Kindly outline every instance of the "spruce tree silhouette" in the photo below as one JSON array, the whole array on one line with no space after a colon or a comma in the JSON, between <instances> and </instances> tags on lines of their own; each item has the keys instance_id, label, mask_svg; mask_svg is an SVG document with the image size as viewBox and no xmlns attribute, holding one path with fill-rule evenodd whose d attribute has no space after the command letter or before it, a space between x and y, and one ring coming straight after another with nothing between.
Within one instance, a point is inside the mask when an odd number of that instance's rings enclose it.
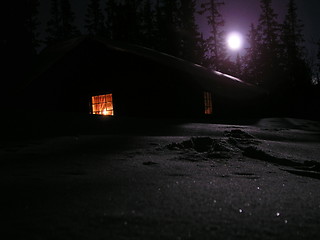
<instances>
[{"instance_id":1,"label":"spruce tree silhouette","mask_svg":"<svg viewBox=\"0 0 320 240\"><path fill-rule=\"evenodd\" d=\"M48 35L46 39L47 46L58 41L61 40L61 26L60 28L61 20L61 16L59 0L51 0L51 10L50 8L51 17L49 21L47 23L47 27L46 31Z\"/></svg>"},{"instance_id":2,"label":"spruce tree silhouette","mask_svg":"<svg viewBox=\"0 0 320 240\"><path fill-rule=\"evenodd\" d=\"M317 80L316 85L320 86L320 40L319 38L317 45L318 45L317 60L317 68L316 72L317 70L316 77L317 75ZM320 96L320 91L319 94Z\"/></svg>"},{"instance_id":3,"label":"spruce tree silhouette","mask_svg":"<svg viewBox=\"0 0 320 240\"><path fill-rule=\"evenodd\" d=\"M47 23L47 27L46 31L48 35L46 39L47 45L53 44L57 42L72 38L72 37L79 36L81 32L77 28L74 23L75 17L74 13L71 8L69 0L51 0L51 18Z\"/></svg>"},{"instance_id":4,"label":"spruce tree silhouette","mask_svg":"<svg viewBox=\"0 0 320 240\"><path fill-rule=\"evenodd\" d=\"M100 5L100 0L90 0L87 7L87 11L85 16L85 20L86 24L85 27L89 35L98 36L106 36L107 34L105 24L105 18L102 9Z\"/></svg>"},{"instance_id":5,"label":"spruce tree silhouette","mask_svg":"<svg viewBox=\"0 0 320 240\"><path fill-rule=\"evenodd\" d=\"M154 2L151 0L127 0L123 1L107 0L105 9L106 17L105 24L108 38L113 40L133 43L147 47L179 57L189 61L201 64L205 62L204 56L206 51L203 38L200 34L195 20L196 8L196 0L190 0L183 1L175 0L158 0Z\"/></svg>"},{"instance_id":6,"label":"spruce tree silhouette","mask_svg":"<svg viewBox=\"0 0 320 240\"><path fill-rule=\"evenodd\" d=\"M224 20L220 12L220 6L224 5L224 1L216 0L208 0L201 4L201 10L198 12L201 14L207 14L208 23L211 29L210 36L207 40L207 44L209 51L209 58L207 62L209 63L208 67L214 70L222 71L226 71L226 67L227 57L225 44L223 27L224 25Z\"/></svg>"},{"instance_id":7,"label":"spruce tree silhouette","mask_svg":"<svg viewBox=\"0 0 320 240\"><path fill-rule=\"evenodd\" d=\"M142 16L141 9L143 5L141 0L137 0L131 1L127 0L122 2L118 2L113 0L108 0L106 6L106 25L108 34L110 39L114 40L123 41L131 43L141 43L142 28L142 24L141 20Z\"/></svg>"},{"instance_id":8,"label":"spruce tree silhouette","mask_svg":"<svg viewBox=\"0 0 320 240\"><path fill-rule=\"evenodd\" d=\"M155 44L157 40L156 35L155 15L155 10L152 6L152 4L151 0L145 0L144 5L143 3L141 18L142 16L141 25L141 41L142 45L143 45L150 48L156 48L156 44Z\"/></svg>"},{"instance_id":9,"label":"spruce tree silhouette","mask_svg":"<svg viewBox=\"0 0 320 240\"><path fill-rule=\"evenodd\" d=\"M37 53L37 49L41 46L41 42L39 38L39 33L38 29L40 24L40 22L38 18L39 11L39 7L40 3L39 0L28 0L27 3L27 9L28 15L26 19L26 23L25 24L29 35L31 39L31 42L30 49L32 57L34 58Z\"/></svg>"},{"instance_id":10,"label":"spruce tree silhouette","mask_svg":"<svg viewBox=\"0 0 320 240\"><path fill-rule=\"evenodd\" d=\"M260 56L260 35L259 35L257 27L252 23L250 27L250 29L247 35L247 41L249 45L245 50L246 50L246 54L244 56L243 60L244 70L243 75L244 79L250 83L257 85L261 84L259 76L263 75L260 71L261 71L260 62L261 61Z\"/></svg>"},{"instance_id":11,"label":"spruce tree silhouette","mask_svg":"<svg viewBox=\"0 0 320 240\"><path fill-rule=\"evenodd\" d=\"M284 22L282 26L282 32L281 36L283 47L284 66L286 79L286 87L293 88L297 88L301 90L311 84L310 70L309 70L306 62L304 42L305 42L303 34L303 26L302 22L298 17L296 4L294 0L289 0L287 13L285 17Z\"/></svg>"},{"instance_id":12,"label":"spruce tree silhouette","mask_svg":"<svg viewBox=\"0 0 320 240\"><path fill-rule=\"evenodd\" d=\"M75 25L74 20L75 22L75 15L71 7L70 2L69 0L60 0L61 2L61 22L62 34L62 38L65 39L72 38L72 37L80 35L80 33L76 26Z\"/></svg>"},{"instance_id":13,"label":"spruce tree silhouette","mask_svg":"<svg viewBox=\"0 0 320 240\"><path fill-rule=\"evenodd\" d=\"M126 34L126 39L129 39L130 42L136 43L140 44L141 43L140 39L142 34L141 29L142 21L142 9L143 7L142 0L125 0L123 8L123 10L125 14L125 19L124 30Z\"/></svg>"},{"instance_id":14,"label":"spruce tree silhouette","mask_svg":"<svg viewBox=\"0 0 320 240\"><path fill-rule=\"evenodd\" d=\"M175 56L179 56L179 50L178 27L178 0L163 0L157 2L156 11L156 16L158 32L159 40L160 40L158 49Z\"/></svg>"},{"instance_id":15,"label":"spruce tree silhouette","mask_svg":"<svg viewBox=\"0 0 320 240\"><path fill-rule=\"evenodd\" d=\"M272 7L272 0L260 0L261 13L260 15L258 27L259 40L260 58L258 74L257 78L261 79L261 86L270 90L273 91L278 87L280 79L282 78L282 70L280 64L281 49L280 47L279 36L280 26L277 20L277 15Z\"/></svg>"},{"instance_id":16,"label":"spruce tree silhouette","mask_svg":"<svg viewBox=\"0 0 320 240\"><path fill-rule=\"evenodd\" d=\"M181 1L181 3L179 10L179 27L180 53L180 57L189 61L198 63L201 62L201 57L198 43L199 41L200 35L199 31L198 26L195 21L196 6L196 2L192 0Z\"/></svg>"},{"instance_id":17,"label":"spruce tree silhouette","mask_svg":"<svg viewBox=\"0 0 320 240\"><path fill-rule=\"evenodd\" d=\"M117 38L116 33L116 32L118 25L117 16L118 18L118 5L115 0L107 0L106 2L106 6L105 10L106 16L105 25L107 33L108 38L114 40Z\"/></svg>"}]
</instances>

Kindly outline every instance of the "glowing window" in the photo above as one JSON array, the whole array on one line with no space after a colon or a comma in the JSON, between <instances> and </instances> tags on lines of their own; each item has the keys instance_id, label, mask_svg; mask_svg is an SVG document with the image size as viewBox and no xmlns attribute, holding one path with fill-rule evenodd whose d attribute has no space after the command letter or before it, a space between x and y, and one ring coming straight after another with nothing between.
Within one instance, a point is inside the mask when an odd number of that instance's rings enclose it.
<instances>
[{"instance_id":1,"label":"glowing window","mask_svg":"<svg viewBox=\"0 0 320 240\"><path fill-rule=\"evenodd\" d=\"M204 92L204 112L207 116L208 115L212 114L213 110L212 105L212 96L211 92Z\"/></svg>"},{"instance_id":2,"label":"glowing window","mask_svg":"<svg viewBox=\"0 0 320 240\"><path fill-rule=\"evenodd\" d=\"M92 96L92 103L91 101L92 109L92 114L105 115L114 115L113 104L112 94L106 94L104 95Z\"/></svg>"}]
</instances>

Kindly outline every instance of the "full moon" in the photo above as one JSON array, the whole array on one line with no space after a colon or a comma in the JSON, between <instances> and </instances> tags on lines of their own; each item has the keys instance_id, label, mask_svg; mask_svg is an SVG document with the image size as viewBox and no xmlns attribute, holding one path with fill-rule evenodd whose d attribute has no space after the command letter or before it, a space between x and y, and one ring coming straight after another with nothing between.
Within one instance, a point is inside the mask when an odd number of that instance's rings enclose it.
<instances>
[{"instance_id":1,"label":"full moon","mask_svg":"<svg viewBox=\"0 0 320 240\"><path fill-rule=\"evenodd\" d=\"M231 32L233 33L228 34L227 38L227 42L228 46L231 50L237 50L241 48L242 46L242 37L239 33L235 32Z\"/></svg>"}]
</instances>

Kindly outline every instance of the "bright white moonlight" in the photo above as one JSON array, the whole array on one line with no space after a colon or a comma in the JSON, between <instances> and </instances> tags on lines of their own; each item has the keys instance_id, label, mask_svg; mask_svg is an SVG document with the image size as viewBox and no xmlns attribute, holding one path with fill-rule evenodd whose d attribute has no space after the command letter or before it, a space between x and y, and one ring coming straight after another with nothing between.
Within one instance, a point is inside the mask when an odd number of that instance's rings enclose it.
<instances>
[{"instance_id":1,"label":"bright white moonlight","mask_svg":"<svg viewBox=\"0 0 320 240\"><path fill-rule=\"evenodd\" d=\"M242 38L241 34L240 34L236 32L231 32L233 33L228 34L227 38L227 42L228 46L231 50L239 50L242 46Z\"/></svg>"}]
</instances>

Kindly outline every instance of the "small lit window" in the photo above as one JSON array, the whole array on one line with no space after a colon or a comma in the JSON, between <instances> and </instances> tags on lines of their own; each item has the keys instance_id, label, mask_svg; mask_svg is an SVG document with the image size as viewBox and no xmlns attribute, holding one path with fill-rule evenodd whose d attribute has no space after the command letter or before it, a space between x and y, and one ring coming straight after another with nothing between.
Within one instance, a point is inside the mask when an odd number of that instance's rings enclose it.
<instances>
[{"instance_id":1,"label":"small lit window","mask_svg":"<svg viewBox=\"0 0 320 240\"><path fill-rule=\"evenodd\" d=\"M204 113L207 115L211 115L213 113L212 102L212 96L211 92L204 92Z\"/></svg>"},{"instance_id":2,"label":"small lit window","mask_svg":"<svg viewBox=\"0 0 320 240\"><path fill-rule=\"evenodd\" d=\"M92 114L105 115L107 116L114 115L113 104L112 94L106 94L104 95L92 96L92 103L91 101L92 109Z\"/></svg>"}]
</instances>

